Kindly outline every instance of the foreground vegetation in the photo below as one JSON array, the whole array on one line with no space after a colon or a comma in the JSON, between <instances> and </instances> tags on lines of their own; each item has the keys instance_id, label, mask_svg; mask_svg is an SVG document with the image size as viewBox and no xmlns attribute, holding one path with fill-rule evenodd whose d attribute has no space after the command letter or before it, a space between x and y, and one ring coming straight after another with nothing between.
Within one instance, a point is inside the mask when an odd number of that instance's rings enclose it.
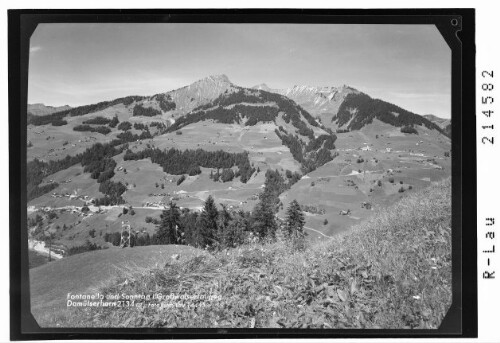
<instances>
[{"instance_id":1,"label":"foreground vegetation","mask_svg":"<svg viewBox=\"0 0 500 343\"><path fill-rule=\"evenodd\" d=\"M199 296L195 299L174 301L186 307L84 307L46 314L42 321L46 326L79 327L232 327L337 328L438 328L451 303L451 187L449 179L410 195L391 207L381 210L368 221L326 242L300 249L281 239L273 242L251 241L237 248L197 256L181 264L175 259L162 266L140 273L132 273L99 290L104 294L152 294L156 293ZM201 299L201 296L212 296L212 300Z\"/></svg>"}]
</instances>

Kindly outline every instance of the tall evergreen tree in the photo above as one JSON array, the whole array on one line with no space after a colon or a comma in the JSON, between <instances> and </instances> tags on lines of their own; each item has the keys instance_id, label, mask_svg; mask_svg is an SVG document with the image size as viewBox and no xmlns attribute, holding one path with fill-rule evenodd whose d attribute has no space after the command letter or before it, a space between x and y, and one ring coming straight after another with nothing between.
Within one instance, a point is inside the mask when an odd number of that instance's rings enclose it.
<instances>
[{"instance_id":1,"label":"tall evergreen tree","mask_svg":"<svg viewBox=\"0 0 500 343\"><path fill-rule=\"evenodd\" d=\"M217 241L218 227L217 223L218 213L213 197L210 194L205 202L203 211L200 216L200 223L199 230L200 242L202 247L212 247L216 245Z\"/></svg>"},{"instance_id":2,"label":"tall evergreen tree","mask_svg":"<svg viewBox=\"0 0 500 343\"><path fill-rule=\"evenodd\" d=\"M255 207L252 213L252 231L259 236L260 240L267 237L274 239L276 234L277 226L273 210L274 206L267 201L263 197Z\"/></svg>"},{"instance_id":3,"label":"tall evergreen tree","mask_svg":"<svg viewBox=\"0 0 500 343\"><path fill-rule=\"evenodd\" d=\"M285 232L287 237L296 239L297 238L302 238L305 236L304 229L305 222L304 215L299 204L296 200L293 200L287 209L286 213Z\"/></svg>"},{"instance_id":4,"label":"tall evergreen tree","mask_svg":"<svg viewBox=\"0 0 500 343\"><path fill-rule=\"evenodd\" d=\"M246 224L245 218L238 214L236 214L229 222L223 233L223 243L224 247L231 248L235 247L244 243Z\"/></svg>"},{"instance_id":5,"label":"tall evergreen tree","mask_svg":"<svg viewBox=\"0 0 500 343\"><path fill-rule=\"evenodd\" d=\"M231 219L231 215L228 210L226 205L221 203L221 209L218 214L218 222L217 220L218 229L217 238L220 243L223 244L224 233L226 230L228 226Z\"/></svg>"},{"instance_id":6,"label":"tall evergreen tree","mask_svg":"<svg viewBox=\"0 0 500 343\"><path fill-rule=\"evenodd\" d=\"M157 238L159 244L178 244L182 243L182 236L183 236L181 228L180 213L179 209L175 203L170 202L169 209L163 211L160 217L160 222L158 226L156 234Z\"/></svg>"},{"instance_id":7,"label":"tall evergreen tree","mask_svg":"<svg viewBox=\"0 0 500 343\"><path fill-rule=\"evenodd\" d=\"M197 222L199 217L197 212L191 212L188 208L183 208L181 215L181 226L185 234L184 237L184 243L188 245L195 246L199 246L198 241Z\"/></svg>"}]
</instances>

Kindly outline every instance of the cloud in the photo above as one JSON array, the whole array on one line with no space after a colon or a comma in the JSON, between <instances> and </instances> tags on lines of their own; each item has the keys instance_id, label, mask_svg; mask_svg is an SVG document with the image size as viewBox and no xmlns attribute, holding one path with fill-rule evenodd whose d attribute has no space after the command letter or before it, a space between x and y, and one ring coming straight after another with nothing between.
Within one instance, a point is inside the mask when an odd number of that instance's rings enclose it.
<instances>
[{"instance_id":1,"label":"cloud","mask_svg":"<svg viewBox=\"0 0 500 343\"><path fill-rule=\"evenodd\" d=\"M42 49L40 46L32 46L34 47L30 47L30 53L34 53Z\"/></svg>"}]
</instances>

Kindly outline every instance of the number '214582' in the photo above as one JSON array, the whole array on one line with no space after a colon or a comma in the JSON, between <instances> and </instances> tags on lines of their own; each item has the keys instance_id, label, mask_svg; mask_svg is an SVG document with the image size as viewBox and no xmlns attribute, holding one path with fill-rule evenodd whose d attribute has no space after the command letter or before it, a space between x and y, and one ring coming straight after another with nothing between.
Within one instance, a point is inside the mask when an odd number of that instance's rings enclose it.
<instances>
[{"instance_id":1,"label":"number '214582'","mask_svg":"<svg viewBox=\"0 0 500 343\"><path fill-rule=\"evenodd\" d=\"M494 98L492 92L494 89L494 84L493 82L494 74L493 70L489 71L485 70L486 71L482 71L481 75L483 79L483 83L481 85L481 89L483 93L481 100L482 112L487 118L491 118L491 115L495 112L492 108L492 104L494 103ZM481 140L483 144L494 144L494 139L493 135L489 136L484 135ZM484 131L489 129L494 130L494 125L493 124L489 125L483 125L482 128Z\"/></svg>"}]
</instances>

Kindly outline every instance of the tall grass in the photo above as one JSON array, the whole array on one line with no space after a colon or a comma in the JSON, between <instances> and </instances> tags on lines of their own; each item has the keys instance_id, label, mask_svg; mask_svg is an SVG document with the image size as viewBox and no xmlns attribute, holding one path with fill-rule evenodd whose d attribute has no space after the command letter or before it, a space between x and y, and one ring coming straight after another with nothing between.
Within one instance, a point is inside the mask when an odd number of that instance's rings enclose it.
<instances>
[{"instance_id":1,"label":"tall grass","mask_svg":"<svg viewBox=\"0 0 500 343\"><path fill-rule=\"evenodd\" d=\"M173 260L156 268L139 272L131 270L127 276L101 289L102 293L151 294L159 292L166 294L212 296L212 300L200 299L176 300L190 307L157 308L153 307L100 308L78 308L45 317L47 325L69 327L225 327L328 328L437 328L451 304L451 188L449 179L432 185L428 188L408 196L389 208L381 210L368 221L327 241L309 247L304 251L295 251L282 242L263 244L249 244L232 250L210 255L198 255L184 264Z\"/></svg>"}]
</instances>

